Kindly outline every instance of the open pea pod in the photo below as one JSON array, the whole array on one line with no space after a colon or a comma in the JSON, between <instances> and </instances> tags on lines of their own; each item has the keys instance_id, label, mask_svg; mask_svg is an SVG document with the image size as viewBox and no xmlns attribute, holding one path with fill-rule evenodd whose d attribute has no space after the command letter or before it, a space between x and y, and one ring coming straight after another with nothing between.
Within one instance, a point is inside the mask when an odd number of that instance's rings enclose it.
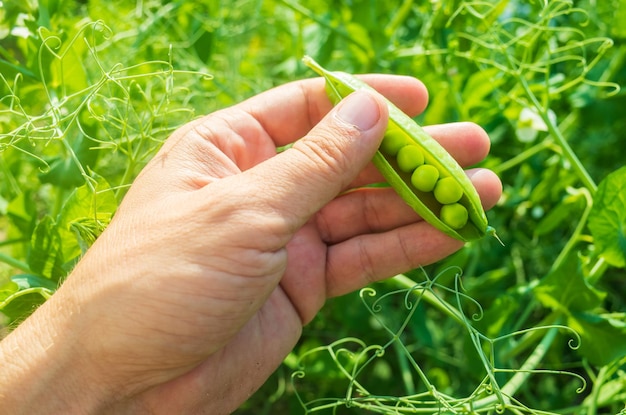
<instances>
[{"instance_id":1,"label":"open pea pod","mask_svg":"<svg viewBox=\"0 0 626 415\"><path fill-rule=\"evenodd\" d=\"M495 236L495 230L489 225L478 194L462 168L448 152L413 120L388 100L389 123L381 145L374 157L373 162L390 186L427 222L448 235L465 242L476 240L488 234ZM336 104L343 98L356 90L372 88L354 76L344 72L327 71L310 57L304 56L304 63L326 79L326 90L331 100Z\"/></svg>"}]
</instances>

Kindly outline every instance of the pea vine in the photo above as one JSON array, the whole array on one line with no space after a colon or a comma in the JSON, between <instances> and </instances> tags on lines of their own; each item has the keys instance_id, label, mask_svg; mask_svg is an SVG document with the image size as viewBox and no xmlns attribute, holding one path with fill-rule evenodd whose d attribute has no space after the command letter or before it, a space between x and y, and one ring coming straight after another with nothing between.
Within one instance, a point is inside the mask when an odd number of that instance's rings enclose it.
<instances>
[{"instance_id":1,"label":"pea vine","mask_svg":"<svg viewBox=\"0 0 626 415\"><path fill-rule=\"evenodd\" d=\"M368 0L297 0L236 0L232 2L106 2L95 0L56 8L56 2L5 8L0 29L0 338L54 292L59 282L107 224L132 179L172 130L197 114L226 106L281 83L311 75L299 60L308 54L327 67L352 73L383 72L415 76L423 80L430 93L429 108L418 119L422 125L471 120L486 128L492 139L491 153L483 165L499 173L504 185L503 199L487 216L507 246L480 240L444 260L380 283L352 296L330 300L274 377L241 409L241 413L327 413L521 413L593 415L603 413L626 415L626 314L624 308L626 169L620 154L624 93L618 90L625 78L626 0L475 0L376 2ZM208 71L216 76L206 84Z\"/></svg>"},{"instance_id":2,"label":"pea vine","mask_svg":"<svg viewBox=\"0 0 626 415\"><path fill-rule=\"evenodd\" d=\"M519 140L530 145L518 154L490 167L499 174L523 167L539 155L553 154L560 169L571 171L576 179L568 182L562 201L544 221L552 228L536 231L540 236L562 222L573 207L580 210L577 221L547 273L520 285L519 291L532 299L513 326L518 328L508 334L489 337L474 326L482 319L482 306L463 293L460 268L449 268L445 272L454 272L453 286L438 282L442 274L418 283L408 276L397 276L393 281L404 288L383 294L371 303L367 300L377 295L372 287L361 292L362 301L389 339L386 343L368 345L356 338L347 338L310 350L302 355L292 381L297 392L315 359L329 359L346 381L346 395L321 399L299 396L306 413L325 411L335 413L340 408L357 408L379 413L467 413L498 412L554 414L542 408L528 408L516 395L530 377L555 375L576 377L581 385L573 392L590 394L584 400L587 412L593 415L599 402L606 403L600 395L622 371L625 359L617 359L596 373L590 366L584 375L561 369L543 369L548 351L566 333L570 335L569 348L596 363L608 363L623 352L622 315L603 315L591 323L591 317L600 306L605 294L594 286L610 266L599 234L594 234L593 221L611 221L609 228L619 226L620 218L604 219L609 206L597 194L614 194L621 184L617 171L612 183L604 182L599 186L581 161L569 141L572 127L577 124L577 110L561 120L556 116L565 96L574 90L609 98L620 93L620 86L612 81L621 64L606 65L606 58L613 45L612 39L600 36L588 37L582 28L589 23L588 12L567 0L535 0L509 11L506 1L461 1L450 7L434 3L432 13L422 24L421 32L412 46L392 47L389 53L396 58L427 60L438 70L454 74L453 69L469 64L479 72L467 82L484 82L491 87L482 88L478 98L453 96L463 118L473 119L471 103L493 96L506 117L516 121ZM413 352L405 345L416 311L427 304L462 326L484 376L467 396L460 397L447 394L420 364L419 353L425 351L418 344ZM391 356L399 361L406 395L387 395L368 383L379 360ZM384 318L383 304L399 298L407 313L398 328ZM620 340L603 354L593 336L601 327ZM449 31L445 47L431 42L436 36L430 33L440 16L446 16L445 28ZM398 29L409 18L412 2L404 2L387 30ZM542 306L549 310L539 323L529 323L530 315ZM521 282L528 279L523 262L514 262ZM621 48L614 59L622 63L625 49ZM594 381L593 390L587 391L587 379ZM623 260L611 260L612 265L623 266ZM519 247L514 246L511 253L515 260ZM602 250L593 253L594 242ZM446 302L444 295L452 296L453 302ZM468 315L466 308L476 310ZM524 352L527 358L518 360Z\"/></svg>"},{"instance_id":3,"label":"pea vine","mask_svg":"<svg viewBox=\"0 0 626 415\"><path fill-rule=\"evenodd\" d=\"M587 14L585 10L573 7L572 2L565 0L547 1L539 1L538 20L531 21L516 17L497 19L490 17L497 9L497 5L487 5L483 2L465 2L450 21L452 25L455 16L465 10L475 16L478 32L486 31L486 36L469 33L459 33L459 38L468 40L472 46L467 51L457 50L453 55L476 63L481 70L497 69L495 83L502 86L498 92L507 98L503 102L514 101L524 107L530 107L541 119L548 134L547 139L504 167L509 168L523 161L541 149L550 148L561 153L570 164L585 187L592 192L596 190L597 186L565 138L550 107L551 97L560 96L566 91L582 84L607 91L608 96L619 92L619 85L603 79L611 79L611 73L606 73L598 80L591 79L589 75L613 45L613 41L606 37L587 38L584 32L576 27L558 25L558 19L563 16L579 15L584 24ZM558 70L558 66L576 69L566 76ZM497 171L503 171L502 165Z\"/></svg>"},{"instance_id":4,"label":"pea vine","mask_svg":"<svg viewBox=\"0 0 626 415\"><path fill-rule=\"evenodd\" d=\"M39 28L38 35L41 41L38 53L38 73L18 72L12 82L0 73L0 86L7 91L3 96L0 117L11 120L11 125L0 133L0 153L10 148L23 153L37 161L42 172L51 172L55 159L49 156L50 149L59 150L65 157L66 167L76 169L88 186L92 183L89 170L94 161L81 159L89 149L93 158L98 149L107 149L111 152L118 152L127 159L120 184L127 185L143 163L149 159L172 130L193 115L191 108L172 105L171 97L184 91L174 86L174 76L190 75L209 79L208 75L199 72L175 70L172 61L150 61L128 66L119 63L105 67L99 53L105 49L107 40L113 35L110 28L100 21L83 24L68 42L44 28ZM22 104L23 95L21 89L32 89L33 79L37 79L37 93L45 104L39 108L39 113L30 113ZM88 59L80 64L77 58L85 48ZM61 147L53 147L53 143L60 143Z\"/></svg>"},{"instance_id":5,"label":"pea vine","mask_svg":"<svg viewBox=\"0 0 626 415\"><path fill-rule=\"evenodd\" d=\"M38 305L50 297L77 260L107 226L124 193L136 175L172 131L194 115L193 109L188 105L193 96L188 84L211 78L203 72L174 69L171 52L168 60L147 60L130 66L113 61L109 47L113 32L100 20L77 25L73 32L59 34L42 27L25 39L38 51L31 67L13 65L14 77L8 78L0 71L0 213L9 219L0 248L0 265L18 270L19 274L8 277L0 274L0 326L18 324Z\"/></svg>"},{"instance_id":6,"label":"pea vine","mask_svg":"<svg viewBox=\"0 0 626 415\"><path fill-rule=\"evenodd\" d=\"M314 348L301 355L298 364L301 368L293 373L292 380L295 390L306 377L307 368L328 357L345 381L346 391L345 396L319 398L308 401L300 400L306 414L335 409L342 407L363 409L371 412L387 414L414 413L443 413L456 414L495 411L499 413L509 410L519 413L540 414L555 414L551 412L529 408L513 397L518 388L532 376L553 374L576 377L580 382L579 393L586 389L586 380L578 374L562 370L538 369L538 365L559 332L567 333L571 336L570 347L575 350L581 340L576 332L569 327L559 324L539 326L492 338L480 332L473 324L482 318L482 307L462 290L462 271L455 267L449 267L431 279L422 269L423 281L417 282L405 275L399 275L394 278L394 283L401 287L378 296L375 289L370 287L362 290L360 296L363 304L389 339L386 343L369 345L357 338L344 338L325 346ZM405 332L420 307L432 307L456 321L463 329L481 364L484 375L471 393L464 397L452 396L441 390L420 366L416 355L420 353L420 344L412 351L405 343ZM376 385L367 385L371 367L379 360L392 357L404 363L401 377L410 393L404 396L389 396L376 390ZM508 342L512 344L535 333L545 333L533 351L519 368L498 367L495 360L496 350L501 345ZM400 304L406 311L404 319L396 326L387 318L386 305L396 310ZM438 283L447 274L453 274L454 288ZM506 376L504 383L497 379ZM451 302L445 300L446 296L451 297ZM466 309L473 309L469 316Z\"/></svg>"}]
</instances>

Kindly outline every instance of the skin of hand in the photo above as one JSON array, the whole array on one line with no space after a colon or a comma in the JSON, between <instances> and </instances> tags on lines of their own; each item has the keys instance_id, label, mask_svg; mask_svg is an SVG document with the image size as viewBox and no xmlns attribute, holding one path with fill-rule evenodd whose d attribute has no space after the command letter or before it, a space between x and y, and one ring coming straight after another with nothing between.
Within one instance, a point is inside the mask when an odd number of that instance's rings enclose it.
<instances>
[{"instance_id":1,"label":"skin of hand","mask_svg":"<svg viewBox=\"0 0 626 415\"><path fill-rule=\"evenodd\" d=\"M0 399L9 413L120 414L224 414L232 412L266 380L295 345L305 324L311 320L329 297L345 294L378 280L439 260L463 246L425 223L389 188L350 190L383 179L369 162L381 141L387 122L387 106L376 92L355 92L332 109L320 78L283 85L188 124L176 131L134 182L111 223L55 294L0 344ZM472 123L461 123L427 128L464 167L479 162L490 150L487 133ZM428 100L425 86L411 77L371 75L362 78L412 117L423 110ZM492 207L501 194L501 182L488 170L468 170L486 208ZM276 155L276 147L296 141L293 147Z\"/></svg>"}]
</instances>

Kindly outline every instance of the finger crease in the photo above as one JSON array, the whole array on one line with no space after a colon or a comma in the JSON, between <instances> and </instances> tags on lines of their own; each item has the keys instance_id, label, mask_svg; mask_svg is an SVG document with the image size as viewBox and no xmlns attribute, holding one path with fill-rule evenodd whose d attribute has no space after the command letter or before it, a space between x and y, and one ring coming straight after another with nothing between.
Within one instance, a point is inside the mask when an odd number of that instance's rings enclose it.
<instances>
[{"instance_id":1,"label":"finger crease","mask_svg":"<svg viewBox=\"0 0 626 415\"><path fill-rule=\"evenodd\" d=\"M362 213L369 232L378 232L380 229L382 221L379 212L373 199L376 196L372 193L362 192L360 196L363 200L363 209Z\"/></svg>"},{"instance_id":2,"label":"finger crease","mask_svg":"<svg viewBox=\"0 0 626 415\"><path fill-rule=\"evenodd\" d=\"M360 262L361 263L362 275L367 286L368 285L376 281L376 275L374 271L374 262L372 257L367 247L368 245L364 239L365 238L359 238L358 246Z\"/></svg>"}]
</instances>

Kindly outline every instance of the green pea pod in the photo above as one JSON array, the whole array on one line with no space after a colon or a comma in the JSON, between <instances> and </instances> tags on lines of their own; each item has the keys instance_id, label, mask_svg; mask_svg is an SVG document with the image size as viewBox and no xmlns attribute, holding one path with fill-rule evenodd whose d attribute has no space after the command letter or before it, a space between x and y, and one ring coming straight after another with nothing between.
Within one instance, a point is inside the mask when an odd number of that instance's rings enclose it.
<instances>
[{"instance_id":1,"label":"green pea pod","mask_svg":"<svg viewBox=\"0 0 626 415\"><path fill-rule=\"evenodd\" d=\"M450 154L433 138L421 128L418 124L389 101L387 101L389 112L389 121L386 136L390 137L388 147L384 138L381 147L374 157L373 162L390 186L426 221L449 236L467 242L481 238L487 234L495 236L495 229L489 226L477 192L462 168ZM417 145L423 152L425 163L436 167L442 178L452 177L464 191L458 203L467 209L467 221L444 222L441 217L442 204L437 200L432 192L421 191L411 184L411 173L400 169L395 156L401 146L396 144L399 131L406 136L406 145ZM331 72L322 67L309 56L303 58L304 63L326 79L326 91L335 105L343 98L356 90L372 88L354 76L343 72ZM456 209L445 209L450 212ZM445 212L444 219L449 215ZM387 148L393 148L390 153Z\"/></svg>"}]
</instances>

